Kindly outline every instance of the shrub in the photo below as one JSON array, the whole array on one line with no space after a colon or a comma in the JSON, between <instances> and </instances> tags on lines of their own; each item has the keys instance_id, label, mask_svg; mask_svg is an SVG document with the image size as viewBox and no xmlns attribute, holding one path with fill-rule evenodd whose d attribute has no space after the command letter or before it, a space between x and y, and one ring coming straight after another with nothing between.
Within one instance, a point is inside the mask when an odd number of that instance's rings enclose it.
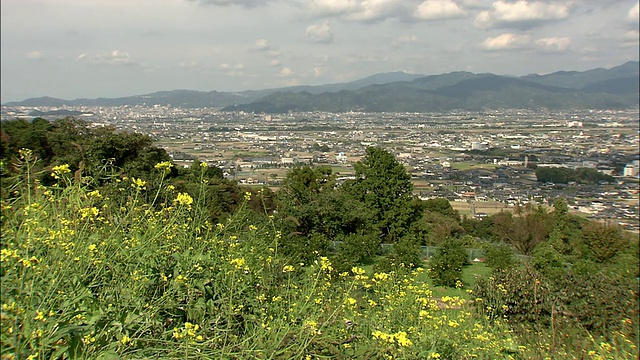
<instances>
[{"instance_id":1,"label":"shrub","mask_svg":"<svg viewBox=\"0 0 640 360\"><path fill-rule=\"evenodd\" d=\"M467 264L467 253L460 241L452 239L446 239L438 249L430 261L429 271L429 275L433 280L435 286L448 286L453 287L457 285L457 282L461 280L462 270L463 266Z\"/></svg>"},{"instance_id":2,"label":"shrub","mask_svg":"<svg viewBox=\"0 0 640 360\"><path fill-rule=\"evenodd\" d=\"M486 244L483 248L485 255L485 265L494 269L495 270L505 270L511 268L516 264L516 260L514 256L513 250L506 244L498 243L500 244Z\"/></svg>"}]
</instances>

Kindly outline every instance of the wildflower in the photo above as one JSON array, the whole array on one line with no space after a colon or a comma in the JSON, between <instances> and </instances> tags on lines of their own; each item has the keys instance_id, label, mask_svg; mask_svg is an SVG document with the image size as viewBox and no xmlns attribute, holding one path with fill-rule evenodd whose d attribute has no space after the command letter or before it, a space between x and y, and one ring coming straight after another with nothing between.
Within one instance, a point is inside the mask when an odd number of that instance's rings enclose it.
<instances>
[{"instance_id":1,"label":"wildflower","mask_svg":"<svg viewBox=\"0 0 640 360\"><path fill-rule=\"evenodd\" d=\"M52 167L52 171L51 176L55 179L60 179L63 174L66 174L71 172L68 164L65 164L61 165Z\"/></svg>"},{"instance_id":2,"label":"wildflower","mask_svg":"<svg viewBox=\"0 0 640 360\"><path fill-rule=\"evenodd\" d=\"M180 205L190 207L190 206L193 202L193 198L187 193L179 193L174 201L174 205Z\"/></svg>"},{"instance_id":3,"label":"wildflower","mask_svg":"<svg viewBox=\"0 0 640 360\"><path fill-rule=\"evenodd\" d=\"M250 224L249 229L253 231L257 230L257 227L255 225L251 225Z\"/></svg>"},{"instance_id":4,"label":"wildflower","mask_svg":"<svg viewBox=\"0 0 640 360\"><path fill-rule=\"evenodd\" d=\"M138 178L132 178L132 185L130 185L138 190L142 189L146 184L146 181L144 181Z\"/></svg>"},{"instance_id":5,"label":"wildflower","mask_svg":"<svg viewBox=\"0 0 640 360\"><path fill-rule=\"evenodd\" d=\"M345 298L344 303L350 305L350 306L354 306L357 302L356 299L349 297L347 298Z\"/></svg>"},{"instance_id":6,"label":"wildflower","mask_svg":"<svg viewBox=\"0 0 640 360\"><path fill-rule=\"evenodd\" d=\"M408 340L407 333L403 331L397 332L399 333L394 334L394 336L397 341L398 345L406 347L410 346L414 345L413 344L409 338Z\"/></svg>"},{"instance_id":7,"label":"wildflower","mask_svg":"<svg viewBox=\"0 0 640 360\"><path fill-rule=\"evenodd\" d=\"M321 262L321 269L325 271L331 272L333 270L332 265L330 261L327 257L322 257L320 258Z\"/></svg>"},{"instance_id":8,"label":"wildflower","mask_svg":"<svg viewBox=\"0 0 640 360\"><path fill-rule=\"evenodd\" d=\"M365 270L361 268L356 267L352 267L351 271L356 275L361 275L365 274Z\"/></svg>"},{"instance_id":9,"label":"wildflower","mask_svg":"<svg viewBox=\"0 0 640 360\"><path fill-rule=\"evenodd\" d=\"M246 201L250 201L251 199L251 192L245 192L244 197L244 198Z\"/></svg>"},{"instance_id":10,"label":"wildflower","mask_svg":"<svg viewBox=\"0 0 640 360\"><path fill-rule=\"evenodd\" d=\"M31 158L33 151L30 149L23 148L19 150L19 154L21 159Z\"/></svg>"},{"instance_id":11,"label":"wildflower","mask_svg":"<svg viewBox=\"0 0 640 360\"><path fill-rule=\"evenodd\" d=\"M163 170L167 172L170 172L170 170L173 165L172 163L168 161L163 161L165 162L161 162L155 165L154 168L159 170Z\"/></svg>"},{"instance_id":12,"label":"wildflower","mask_svg":"<svg viewBox=\"0 0 640 360\"><path fill-rule=\"evenodd\" d=\"M440 354L438 353L431 353L429 356L430 359L438 359L440 358Z\"/></svg>"},{"instance_id":13,"label":"wildflower","mask_svg":"<svg viewBox=\"0 0 640 360\"><path fill-rule=\"evenodd\" d=\"M205 162L200 162L200 167L205 168L209 167L207 166L209 165Z\"/></svg>"},{"instance_id":14,"label":"wildflower","mask_svg":"<svg viewBox=\"0 0 640 360\"><path fill-rule=\"evenodd\" d=\"M35 322L36 321L40 321L45 322L46 320L46 316L45 318L44 313L39 310L36 310L36 317L34 317Z\"/></svg>"},{"instance_id":15,"label":"wildflower","mask_svg":"<svg viewBox=\"0 0 640 360\"><path fill-rule=\"evenodd\" d=\"M90 218L94 218L95 217L99 214L99 210L95 207L90 207L92 208L84 208L79 210L79 211L81 215L82 219Z\"/></svg>"},{"instance_id":16,"label":"wildflower","mask_svg":"<svg viewBox=\"0 0 640 360\"><path fill-rule=\"evenodd\" d=\"M244 267L245 263L245 259L243 258L235 258L230 261L231 264L235 266L236 269L241 269Z\"/></svg>"},{"instance_id":17,"label":"wildflower","mask_svg":"<svg viewBox=\"0 0 640 360\"><path fill-rule=\"evenodd\" d=\"M103 197L102 194L100 194L99 190L95 190L90 192L87 194L90 198L91 197L98 199L101 199Z\"/></svg>"},{"instance_id":18,"label":"wildflower","mask_svg":"<svg viewBox=\"0 0 640 360\"><path fill-rule=\"evenodd\" d=\"M124 345L128 344L131 340L129 336L125 335L124 335L120 341L123 345Z\"/></svg>"},{"instance_id":19,"label":"wildflower","mask_svg":"<svg viewBox=\"0 0 640 360\"><path fill-rule=\"evenodd\" d=\"M292 272L296 269L294 267L290 265L286 265L285 267L284 265L283 272L286 273L288 272Z\"/></svg>"}]
</instances>

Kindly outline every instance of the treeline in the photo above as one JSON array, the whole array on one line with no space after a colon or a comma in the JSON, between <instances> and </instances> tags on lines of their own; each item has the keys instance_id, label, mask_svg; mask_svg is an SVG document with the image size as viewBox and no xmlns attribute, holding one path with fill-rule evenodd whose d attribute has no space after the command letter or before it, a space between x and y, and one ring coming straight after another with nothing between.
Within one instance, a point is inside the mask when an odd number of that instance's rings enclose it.
<instances>
[{"instance_id":1,"label":"treeline","mask_svg":"<svg viewBox=\"0 0 640 360\"><path fill-rule=\"evenodd\" d=\"M561 184L567 184L570 182L575 182L579 184L596 184L602 181L611 182L615 181L613 177L599 172L595 169L589 168L582 168L572 169L564 167L553 168L551 167L537 167L535 172L538 182L548 183L546 182Z\"/></svg>"}]
</instances>

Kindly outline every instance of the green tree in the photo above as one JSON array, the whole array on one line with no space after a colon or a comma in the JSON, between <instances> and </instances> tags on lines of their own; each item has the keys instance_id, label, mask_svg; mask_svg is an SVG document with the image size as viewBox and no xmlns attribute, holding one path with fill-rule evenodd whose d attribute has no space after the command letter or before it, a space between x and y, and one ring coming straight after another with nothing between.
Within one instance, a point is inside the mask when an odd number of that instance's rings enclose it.
<instances>
[{"instance_id":1,"label":"green tree","mask_svg":"<svg viewBox=\"0 0 640 360\"><path fill-rule=\"evenodd\" d=\"M434 285L439 286L447 286L452 287L456 286L458 281L461 281L462 271L463 266L467 264L468 255L462 244L459 240L448 238L438 248L435 255L431 259L429 263L429 276L433 281Z\"/></svg>"},{"instance_id":2,"label":"green tree","mask_svg":"<svg viewBox=\"0 0 640 360\"><path fill-rule=\"evenodd\" d=\"M494 269L495 270L504 270L512 268L516 264L516 260L513 251L508 245L501 243L496 244L487 244L483 247L486 263L485 261L485 265Z\"/></svg>"},{"instance_id":3,"label":"green tree","mask_svg":"<svg viewBox=\"0 0 640 360\"><path fill-rule=\"evenodd\" d=\"M583 230L583 241L587 247L590 259L598 263L603 263L613 258L616 254L629 246L629 241L625 237L620 227L616 225L605 224L597 222L589 222Z\"/></svg>"},{"instance_id":4,"label":"green tree","mask_svg":"<svg viewBox=\"0 0 640 360\"><path fill-rule=\"evenodd\" d=\"M372 227L381 234L384 241L394 242L409 231L411 224L420 217L420 213L411 201L413 186L409 175L402 164L396 160L392 154L380 148L374 147L369 147L363 160L355 164L356 179L343 185L353 196L362 202L374 212Z\"/></svg>"},{"instance_id":5,"label":"green tree","mask_svg":"<svg viewBox=\"0 0 640 360\"><path fill-rule=\"evenodd\" d=\"M501 212L492 216L493 228L493 235L499 240L509 244L522 254L529 256L537 245L548 238L551 230L552 221L548 213L540 207L527 206L517 208L515 214L505 212Z\"/></svg>"},{"instance_id":6,"label":"green tree","mask_svg":"<svg viewBox=\"0 0 640 360\"><path fill-rule=\"evenodd\" d=\"M453 208L448 200L444 198L436 198L434 199L429 199L424 202L426 210L440 214L451 218L458 222L460 221L460 216L458 211Z\"/></svg>"}]
</instances>

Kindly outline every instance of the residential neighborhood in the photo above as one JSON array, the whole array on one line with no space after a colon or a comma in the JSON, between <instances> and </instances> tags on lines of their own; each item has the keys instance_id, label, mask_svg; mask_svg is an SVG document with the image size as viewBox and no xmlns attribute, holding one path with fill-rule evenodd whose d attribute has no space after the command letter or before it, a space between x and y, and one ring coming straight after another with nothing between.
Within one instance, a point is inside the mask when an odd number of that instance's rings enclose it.
<instances>
[{"instance_id":1,"label":"residential neighborhood","mask_svg":"<svg viewBox=\"0 0 640 360\"><path fill-rule=\"evenodd\" d=\"M490 212L509 210L524 204L549 205L559 197L566 197L573 211L589 218L616 222L630 230L639 230L638 202L639 136L637 111L599 110L560 112L521 110L439 113L292 112L285 114L262 114L242 112L224 112L214 108L183 108L156 105L150 106L39 108L2 106L2 119L33 118L35 114L50 120L70 115L88 121L94 126L113 126L122 131L133 131L151 136L179 165L189 166L196 160L220 167L226 176L245 184L267 185L276 189L290 168L297 165L330 166L339 181L354 176L353 164L361 159L369 146L380 146L392 152L406 167L413 179L415 194L424 199L435 197L446 197L463 215L481 217ZM589 168L611 177L612 181L603 181L593 184L539 182L535 175L538 167Z\"/></svg>"}]
</instances>

